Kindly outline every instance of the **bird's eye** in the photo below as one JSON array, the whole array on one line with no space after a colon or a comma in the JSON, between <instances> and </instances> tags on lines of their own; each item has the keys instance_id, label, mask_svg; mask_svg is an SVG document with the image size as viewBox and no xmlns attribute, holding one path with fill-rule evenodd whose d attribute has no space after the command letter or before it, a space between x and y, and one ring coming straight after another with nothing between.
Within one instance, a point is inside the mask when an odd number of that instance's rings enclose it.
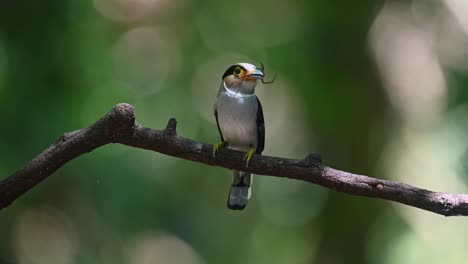
<instances>
[{"instance_id":1,"label":"bird's eye","mask_svg":"<svg viewBox=\"0 0 468 264\"><path fill-rule=\"evenodd\" d=\"M243 71L240 67L236 67L233 72L235 76L239 76Z\"/></svg>"}]
</instances>

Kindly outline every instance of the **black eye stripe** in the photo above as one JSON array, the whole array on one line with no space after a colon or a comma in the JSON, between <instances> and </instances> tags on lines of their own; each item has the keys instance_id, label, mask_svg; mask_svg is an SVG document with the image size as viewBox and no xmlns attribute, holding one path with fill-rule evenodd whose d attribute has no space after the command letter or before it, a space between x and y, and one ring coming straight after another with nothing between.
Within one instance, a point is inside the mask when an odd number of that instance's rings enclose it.
<instances>
[{"instance_id":1,"label":"black eye stripe","mask_svg":"<svg viewBox=\"0 0 468 264\"><path fill-rule=\"evenodd\" d=\"M228 76L234 74L234 70L238 67L245 71L247 70L243 67L239 65L233 65L229 67L225 72L222 77L222 79L223 79Z\"/></svg>"}]
</instances>

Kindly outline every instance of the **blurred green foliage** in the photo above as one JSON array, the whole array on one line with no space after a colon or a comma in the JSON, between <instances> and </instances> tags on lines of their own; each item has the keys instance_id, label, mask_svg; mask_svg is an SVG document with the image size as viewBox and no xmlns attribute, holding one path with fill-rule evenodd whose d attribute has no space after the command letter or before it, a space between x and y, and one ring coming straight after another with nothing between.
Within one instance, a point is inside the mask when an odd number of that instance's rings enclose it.
<instances>
[{"instance_id":1,"label":"blurred green foliage","mask_svg":"<svg viewBox=\"0 0 468 264\"><path fill-rule=\"evenodd\" d=\"M385 5L382 0L342 1L313 0L236 2L178 0L4 1L0 5L0 174L5 178L47 147L62 134L91 124L117 103L126 102L136 106L138 122L147 127L162 128L169 117L177 117L179 135L214 144L218 139L212 108L222 73L230 64L246 60L253 63L264 62L269 76L278 71L278 82L270 87L259 85L258 92L264 106L267 134L265 154L301 158L312 152L321 153L327 165L362 174L388 177L392 173L382 169L381 162L394 136L402 130L402 117L391 103L369 45L370 28ZM441 250L425 255L436 244L416 228L406 213L388 202L330 192L319 187L280 178L256 176L252 198L246 210L239 212L229 211L225 205L231 178L229 171L120 145L111 145L98 149L71 162L0 213L0 263L395 263L440 262L449 251ZM466 103L466 92L454 93L448 108ZM452 86L466 84L466 73L455 70ZM396 1L405 8L416 10L422 1ZM424 12L435 8L429 3ZM453 255L453 262L462 258Z\"/></svg>"}]
</instances>

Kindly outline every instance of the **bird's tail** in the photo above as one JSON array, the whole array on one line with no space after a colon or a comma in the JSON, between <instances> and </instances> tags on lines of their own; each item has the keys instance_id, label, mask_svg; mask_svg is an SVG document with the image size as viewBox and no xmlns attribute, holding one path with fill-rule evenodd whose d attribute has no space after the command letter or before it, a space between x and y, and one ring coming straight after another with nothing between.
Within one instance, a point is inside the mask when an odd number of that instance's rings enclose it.
<instances>
[{"instance_id":1,"label":"bird's tail","mask_svg":"<svg viewBox=\"0 0 468 264\"><path fill-rule=\"evenodd\" d=\"M234 210L241 210L245 208L248 201L251 195L251 190L250 190L252 182L252 176L253 176L250 172L246 172L238 171L234 170L233 182L229 194L227 204L227 208Z\"/></svg>"}]
</instances>

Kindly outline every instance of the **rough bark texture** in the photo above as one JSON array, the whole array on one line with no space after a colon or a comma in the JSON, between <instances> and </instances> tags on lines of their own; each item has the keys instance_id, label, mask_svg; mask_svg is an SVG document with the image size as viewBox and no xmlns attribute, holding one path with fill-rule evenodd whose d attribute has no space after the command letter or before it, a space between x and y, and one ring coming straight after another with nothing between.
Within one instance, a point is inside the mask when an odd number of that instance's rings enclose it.
<instances>
[{"instance_id":1,"label":"rough bark texture","mask_svg":"<svg viewBox=\"0 0 468 264\"><path fill-rule=\"evenodd\" d=\"M130 146L154 151L180 158L215 166L244 171L249 171L258 175L268 175L305 181L338 191L354 195L373 197L397 202L447 216L462 215L468 215L468 195L436 192L418 188L404 183L388 181L350 173L321 165L320 155L310 154L305 159L299 160L267 156L254 155L247 169L243 160L245 153L235 151L227 149L221 149L214 158L212 152L212 145L198 142L178 136L176 130L176 119L170 119L165 130L155 130L143 127L135 123L135 114L133 106L126 104L118 104L110 112L90 127L64 134L57 141L22 168L0 182L0 209L7 207L18 198L50 175L67 162L79 156L103 145L111 143L118 143Z\"/></svg>"}]
</instances>

